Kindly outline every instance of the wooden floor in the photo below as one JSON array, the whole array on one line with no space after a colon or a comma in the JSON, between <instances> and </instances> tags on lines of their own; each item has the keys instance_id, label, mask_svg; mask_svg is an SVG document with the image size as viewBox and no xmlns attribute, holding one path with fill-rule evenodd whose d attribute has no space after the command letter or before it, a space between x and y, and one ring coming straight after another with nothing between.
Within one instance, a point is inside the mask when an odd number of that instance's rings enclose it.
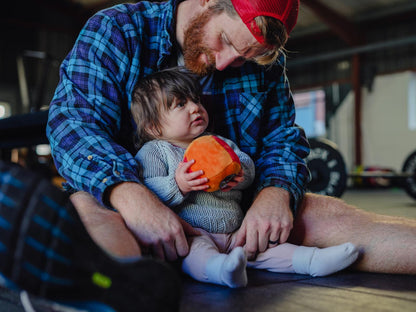
<instances>
[{"instance_id":1,"label":"wooden floor","mask_svg":"<svg viewBox=\"0 0 416 312\"><path fill-rule=\"evenodd\" d=\"M248 272L249 280L248 288L240 289L231 289L224 287L199 283L185 277L183 283L183 295L180 312L236 312L309 311L346 311L363 312L396 311L405 312L416 311L416 276L400 275L376 274L345 271L325 278L314 278L302 275L270 273L256 270ZM347 190L342 199L363 209L385 214L398 215L416 218L416 201L408 196L401 189L390 189L386 190ZM16 302L18 298L0 288L0 311L15 312L23 311Z\"/></svg>"},{"instance_id":2,"label":"wooden floor","mask_svg":"<svg viewBox=\"0 0 416 312\"><path fill-rule=\"evenodd\" d=\"M250 270L249 275L250 282L247 288L235 290L219 287L198 285L193 282L185 284L185 292L182 304L181 312L205 312L218 311L237 312L308 311L326 311L330 312L339 311L369 312L390 311L416 311L416 281L414 276L403 276L380 274L358 273L345 272L323 278L311 278L299 275L283 274L273 274Z\"/></svg>"},{"instance_id":3,"label":"wooden floor","mask_svg":"<svg viewBox=\"0 0 416 312\"><path fill-rule=\"evenodd\" d=\"M361 312L398 311L405 312L416 311L416 276L402 275L376 274L345 271L328 277L316 278L302 275L270 273L256 270L248 272L249 283L247 288L234 290L223 287L197 283L189 279L185 279L181 312L203 312L224 311L231 312L316 311L348 311ZM363 209L390 215L398 215L416 218L416 201L408 196L400 189L390 189L386 190L347 190L342 199Z\"/></svg>"}]
</instances>

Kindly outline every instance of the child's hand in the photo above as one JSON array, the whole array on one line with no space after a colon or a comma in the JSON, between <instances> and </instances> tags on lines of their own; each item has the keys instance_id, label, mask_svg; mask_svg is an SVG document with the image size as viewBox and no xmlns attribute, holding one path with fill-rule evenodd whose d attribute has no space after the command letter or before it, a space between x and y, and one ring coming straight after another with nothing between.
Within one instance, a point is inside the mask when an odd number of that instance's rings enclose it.
<instances>
[{"instance_id":1,"label":"child's hand","mask_svg":"<svg viewBox=\"0 0 416 312\"><path fill-rule=\"evenodd\" d=\"M238 174L233 177L233 179L228 182L225 186L221 188L221 192L222 191L226 192L229 191L240 183L244 180L244 173L242 169Z\"/></svg>"},{"instance_id":2,"label":"child's hand","mask_svg":"<svg viewBox=\"0 0 416 312\"><path fill-rule=\"evenodd\" d=\"M191 160L187 162L181 162L176 170L175 175L175 179L183 195L185 195L192 191L198 191L207 189L210 186L207 184L208 180L207 178L199 178L204 172L201 170L193 172L188 172L189 169L195 161Z\"/></svg>"}]
</instances>

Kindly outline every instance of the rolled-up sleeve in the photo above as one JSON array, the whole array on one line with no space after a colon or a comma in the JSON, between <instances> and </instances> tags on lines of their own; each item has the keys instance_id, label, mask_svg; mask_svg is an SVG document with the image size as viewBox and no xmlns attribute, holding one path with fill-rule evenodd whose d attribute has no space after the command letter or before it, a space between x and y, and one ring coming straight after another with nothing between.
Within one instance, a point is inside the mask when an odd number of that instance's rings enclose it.
<instances>
[{"instance_id":1,"label":"rolled-up sleeve","mask_svg":"<svg viewBox=\"0 0 416 312\"><path fill-rule=\"evenodd\" d=\"M125 51L121 50L122 31L103 16L97 15L89 21L81 32L73 49L62 63L60 71L60 80L49 109L49 118L47 128L47 135L50 142L55 163L59 172L67 181L71 188L88 192L94 195L103 204L103 194L107 187L123 181L132 181L139 182L136 165L133 157L126 149L116 143L122 117L122 112L128 101L126 93L121 86L126 81L127 72L131 65Z\"/></svg>"},{"instance_id":2,"label":"rolled-up sleeve","mask_svg":"<svg viewBox=\"0 0 416 312\"><path fill-rule=\"evenodd\" d=\"M296 210L297 206L305 191L305 187L310 178L310 174L305 163L304 158L309 154L309 146L303 129L295 124L295 108L292 95L287 77L283 69L282 71L278 79L270 80L267 92L267 96L264 100L262 116L259 129L261 140L258 144L257 156L255 160L257 173L257 191L269 186L274 186L284 188L291 194L292 200L292 209ZM283 56L281 60L283 68L285 59ZM266 77L273 73L266 73Z\"/></svg>"}]
</instances>

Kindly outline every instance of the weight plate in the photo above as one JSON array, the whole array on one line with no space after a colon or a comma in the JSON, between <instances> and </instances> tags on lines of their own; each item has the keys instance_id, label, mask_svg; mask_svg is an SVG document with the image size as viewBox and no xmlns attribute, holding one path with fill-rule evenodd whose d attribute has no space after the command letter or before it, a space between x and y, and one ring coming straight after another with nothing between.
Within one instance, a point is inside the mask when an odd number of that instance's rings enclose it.
<instances>
[{"instance_id":1,"label":"weight plate","mask_svg":"<svg viewBox=\"0 0 416 312\"><path fill-rule=\"evenodd\" d=\"M310 153L306 159L307 164L312 176L312 180L307 186L307 190L313 193L338 197L341 197L346 188L347 182L347 175L345 163L342 156L333 142L323 139L309 139L311 149Z\"/></svg>"},{"instance_id":2,"label":"weight plate","mask_svg":"<svg viewBox=\"0 0 416 312\"><path fill-rule=\"evenodd\" d=\"M402 172L405 173L411 174L412 176L406 178L404 182L403 187L406 191L412 198L416 199L416 151L415 151L409 155L406 159L402 168Z\"/></svg>"}]
</instances>

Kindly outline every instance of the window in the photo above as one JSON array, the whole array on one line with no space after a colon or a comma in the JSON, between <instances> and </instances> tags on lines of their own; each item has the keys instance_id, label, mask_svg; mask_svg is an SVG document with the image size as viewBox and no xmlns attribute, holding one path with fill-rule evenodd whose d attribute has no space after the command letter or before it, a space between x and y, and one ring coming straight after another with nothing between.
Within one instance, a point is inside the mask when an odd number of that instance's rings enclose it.
<instances>
[{"instance_id":1,"label":"window","mask_svg":"<svg viewBox=\"0 0 416 312\"><path fill-rule=\"evenodd\" d=\"M317 137L324 136L326 132L325 123L325 92L322 90L312 90L314 91L303 92L294 94L294 98L296 110L296 123L304 128L307 137Z\"/></svg>"}]
</instances>

